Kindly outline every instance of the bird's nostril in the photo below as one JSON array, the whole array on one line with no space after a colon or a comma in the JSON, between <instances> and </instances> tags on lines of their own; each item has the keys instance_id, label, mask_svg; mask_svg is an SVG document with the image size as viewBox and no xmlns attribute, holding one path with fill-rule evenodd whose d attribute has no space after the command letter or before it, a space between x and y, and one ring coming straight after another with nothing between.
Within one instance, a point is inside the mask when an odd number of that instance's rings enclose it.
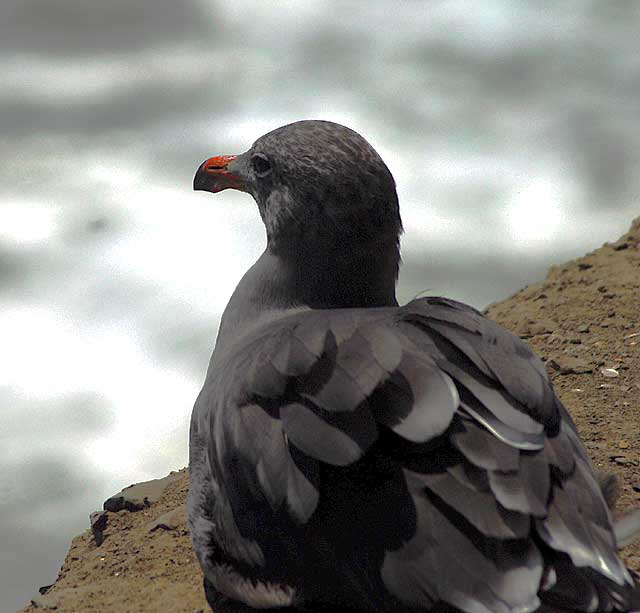
<instances>
[{"instance_id":1,"label":"bird's nostril","mask_svg":"<svg viewBox=\"0 0 640 613\"><path fill-rule=\"evenodd\" d=\"M236 156L215 156L208 159L203 163L203 167L206 172L209 172L219 174L224 172L228 170L228 165L234 160Z\"/></svg>"}]
</instances>

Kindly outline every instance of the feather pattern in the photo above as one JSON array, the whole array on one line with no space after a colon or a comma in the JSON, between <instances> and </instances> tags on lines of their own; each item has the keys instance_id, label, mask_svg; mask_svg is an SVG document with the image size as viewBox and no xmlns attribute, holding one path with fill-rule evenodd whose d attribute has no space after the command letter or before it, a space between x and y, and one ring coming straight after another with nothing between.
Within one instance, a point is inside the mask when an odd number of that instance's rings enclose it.
<instances>
[{"instance_id":1,"label":"feather pattern","mask_svg":"<svg viewBox=\"0 0 640 613\"><path fill-rule=\"evenodd\" d=\"M310 563L342 577L341 595L357 594L368 610L412 610L444 603L470 613L534 611L541 606L572 603L580 610L609 610L630 600L634 582L617 556L610 517L575 429L554 394L542 365L524 343L467 306L439 298L423 298L397 308L293 312L249 333L207 381L211 392L194 413L195 438L201 440L219 489L210 505L220 513L211 537L222 551L252 576L290 586L310 598L323 598L318 589L290 571ZM543 577L559 576L570 568L574 581L543 581ZM230 533L244 546L226 546Z\"/></svg>"}]
</instances>

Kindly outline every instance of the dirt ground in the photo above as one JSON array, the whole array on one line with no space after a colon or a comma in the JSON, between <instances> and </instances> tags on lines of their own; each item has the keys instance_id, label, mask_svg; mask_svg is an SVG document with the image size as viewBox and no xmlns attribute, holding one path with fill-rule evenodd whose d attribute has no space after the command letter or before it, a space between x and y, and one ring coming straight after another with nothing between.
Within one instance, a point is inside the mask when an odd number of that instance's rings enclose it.
<instances>
[{"instance_id":1,"label":"dirt ground","mask_svg":"<svg viewBox=\"0 0 640 613\"><path fill-rule=\"evenodd\" d=\"M525 288L512 297L488 308L488 315L523 337L545 361L558 393L573 415L596 467L616 474L620 484L619 511L640 506L640 217L627 233L615 242L559 267L552 268L545 280ZM209 610L203 595L201 573L190 545L184 506L189 474L185 471L173 478L157 501L134 512L125 509L104 514L104 542L98 547L90 529L74 539L54 586L40 596L34 585L34 603L23 609L23 613L35 613L47 608L72 613L88 611L111 612L205 612ZM624 551L623 555L630 567L640 571L640 544L635 544Z\"/></svg>"}]
</instances>

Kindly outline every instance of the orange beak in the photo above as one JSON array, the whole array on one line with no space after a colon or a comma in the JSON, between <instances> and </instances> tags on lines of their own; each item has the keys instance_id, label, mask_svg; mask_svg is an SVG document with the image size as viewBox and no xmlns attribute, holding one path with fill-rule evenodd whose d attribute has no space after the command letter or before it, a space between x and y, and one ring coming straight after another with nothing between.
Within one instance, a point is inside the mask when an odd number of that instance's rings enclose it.
<instances>
[{"instance_id":1,"label":"orange beak","mask_svg":"<svg viewBox=\"0 0 640 613\"><path fill-rule=\"evenodd\" d=\"M229 165L237 158L234 154L229 156L221 156L211 157L200 165L195 175L193 184L194 190L201 190L216 193L228 188L236 189L242 191L246 191L243 180L229 169Z\"/></svg>"}]
</instances>

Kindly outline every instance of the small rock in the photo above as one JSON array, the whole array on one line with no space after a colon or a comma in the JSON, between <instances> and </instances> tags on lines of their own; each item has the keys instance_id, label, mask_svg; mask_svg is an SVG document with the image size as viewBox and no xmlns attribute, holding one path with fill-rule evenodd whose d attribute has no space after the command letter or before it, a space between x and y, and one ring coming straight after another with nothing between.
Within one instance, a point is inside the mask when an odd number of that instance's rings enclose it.
<instances>
[{"instance_id":1,"label":"small rock","mask_svg":"<svg viewBox=\"0 0 640 613\"><path fill-rule=\"evenodd\" d=\"M43 595L39 594L31 599L31 603L36 607L55 610L64 603L65 598L73 599L78 597L79 594L89 592L94 589L92 585L72 588L59 589L53 594L47 593ZM64 610L68 610L66 606Z\"/></svg>"},{"instance_id":2,"label":"small rock","mask_svg":"<svg viewBox=\"0 0 640 613\"><path fill-rule=\"evenodd\" d=\"M633 491L640 492L640 485L633 485L632 487Z\"/></svg>"},{"instance_id":3,"label":"small rock","mask_svg":"<svg viewBox=\"0 0 640 613\"><path fill-rule=\"evenodd\" d=\"M561 355L551 359L548 363L551 368L557 371L561 374L575 374L588 373L593 371L593 369L584 359L566 355Z\"/></svg>"},{"instance_id":4,"label":"small rock","mask_svg":"<svg viewBox=\"0 0 640 613\"><path fill-rule=\"evenodd\" d=\"M547 318L533 318L526 316L521 316L514 323L514 328L518 335L524 338L527 338L538 335L549 334L558 327L556 322Z\"/></svg>"},{"instance_id":5,"label":"small rock","mask_svg":"<svg viewBox=\"0 0 640 613\"><path fill-rule=\"evenodd\" d=\"M626 249L629 247L629 243L625 241L620 241L618 242L613 244L612 246L614 250L618 251Z\"/></svg>"},{"instance_id":6,"label":"small rock","mask_svg":"<svg viewBox=\"0 0 640 613\"><path fill-rule=\"evenodd\" d=\"M588 333L590 330L590 328L588 324L581 324L577 327L577 331L581 333Z\"/></svg>"},{"instance_id":7,"label":"small rock","mask_svg":"<svg viewBox=\"0 0 640 613\"><path fill-rule=\"evenodd\" d=\"M628 449L630 445L629 444L628 442L623 440L619 442L619 448L622 449Z\"/></svg>"},{"instance_id":8,"label":"small rock","mask_svg":"<svg viewBox=\"0 0 640 613\"><path fill-rule=\"evenodd\" d=\"M629 465L633 462L624 456L611 456L611 460L617 464L622 465Z\"/></svg>"},{"instance_id":9,"label":"small rock","mask_svg":"<svg viewBox=\"0 0 640 613\"><path fill-rule=\"evenodd\" d=\"M170 530L174 530L183 525L186 525L187 520L186 513L186 505L181 505L175 509L164 514L148 524L147 528L149 532L153 532L159 529Z\"/></svg>"},{"instance_id":10,"label":"small rock","mask_svg":"<svg viewBox=\"0 0 640 613\"><path fill-rule=\"evenodd\" d=\"M42 586L38 588L38 590L41 595L45 595L51 588L53 585L54 584L49 584L51 585Z\"/></svg>"},{"instance_id":11,"label":"small rock","mask_svg":"<svg viewBox=\"0 0 640 613\"><path fill-rule=\"evenodd\" d=\"M149 507L152 503L156 502L169 484L182 476L180 472L173 472L166 477L132 485L106 500L103 505L104 511L117 512L123 509L134 512Z\"/></svg>"},{"instance_id":12,"label":"small rock","mask_svg":"<svg viewBox=\"0 0 640 613\"><path fill-rule=\"evenodd\" d=\"M34 607L39 608L55 610L58 608L58 603L57 599L53 599L46 595L38 595L31 598L31 603Z\"/></svg>"},{"instance_id":13,"label":"small rock","mask_svg":"<svg viewBox=\"0 0 640 613\"><path fill-rule=\"evenodd\" d=\"M104 542L104 530L106 529L108 520L108 513L105 511L97 511L90 514L91 529L94 537L95 542L98 547Z\"/></svg>"},{"instance_id":14,"label":"small rock","mask_svg":"<svg viewBox=\"0 0 640 613\"><path fill-rule=\"evenodd\" d=\"M580 262L579 261L578 266L580 270L585 270L589 269L593 267L593 265L587 262Z\"/></svg>"},{"instance_id":15,"label":"small rock","mask_svg":"<svg viewBox=\"0 0 640 613\"><path fill-rule=\"evenodd\" d=\"M619 376L619 374L617 370L613 368L601 368L600 371L603 376L610 378L614 378Z\"/></svg>"},{"instance_id":16,"label":"small rock","mask_svg":"<svg viewBox=\"0 0 640 613\"><path fill-rule=\"evenodd\" d=\"M529 324L528 329L530 335L534 336L538 335L547 334L551 332L550 327L540 322L534 322Z\"/></svg>"}]
</instances>

